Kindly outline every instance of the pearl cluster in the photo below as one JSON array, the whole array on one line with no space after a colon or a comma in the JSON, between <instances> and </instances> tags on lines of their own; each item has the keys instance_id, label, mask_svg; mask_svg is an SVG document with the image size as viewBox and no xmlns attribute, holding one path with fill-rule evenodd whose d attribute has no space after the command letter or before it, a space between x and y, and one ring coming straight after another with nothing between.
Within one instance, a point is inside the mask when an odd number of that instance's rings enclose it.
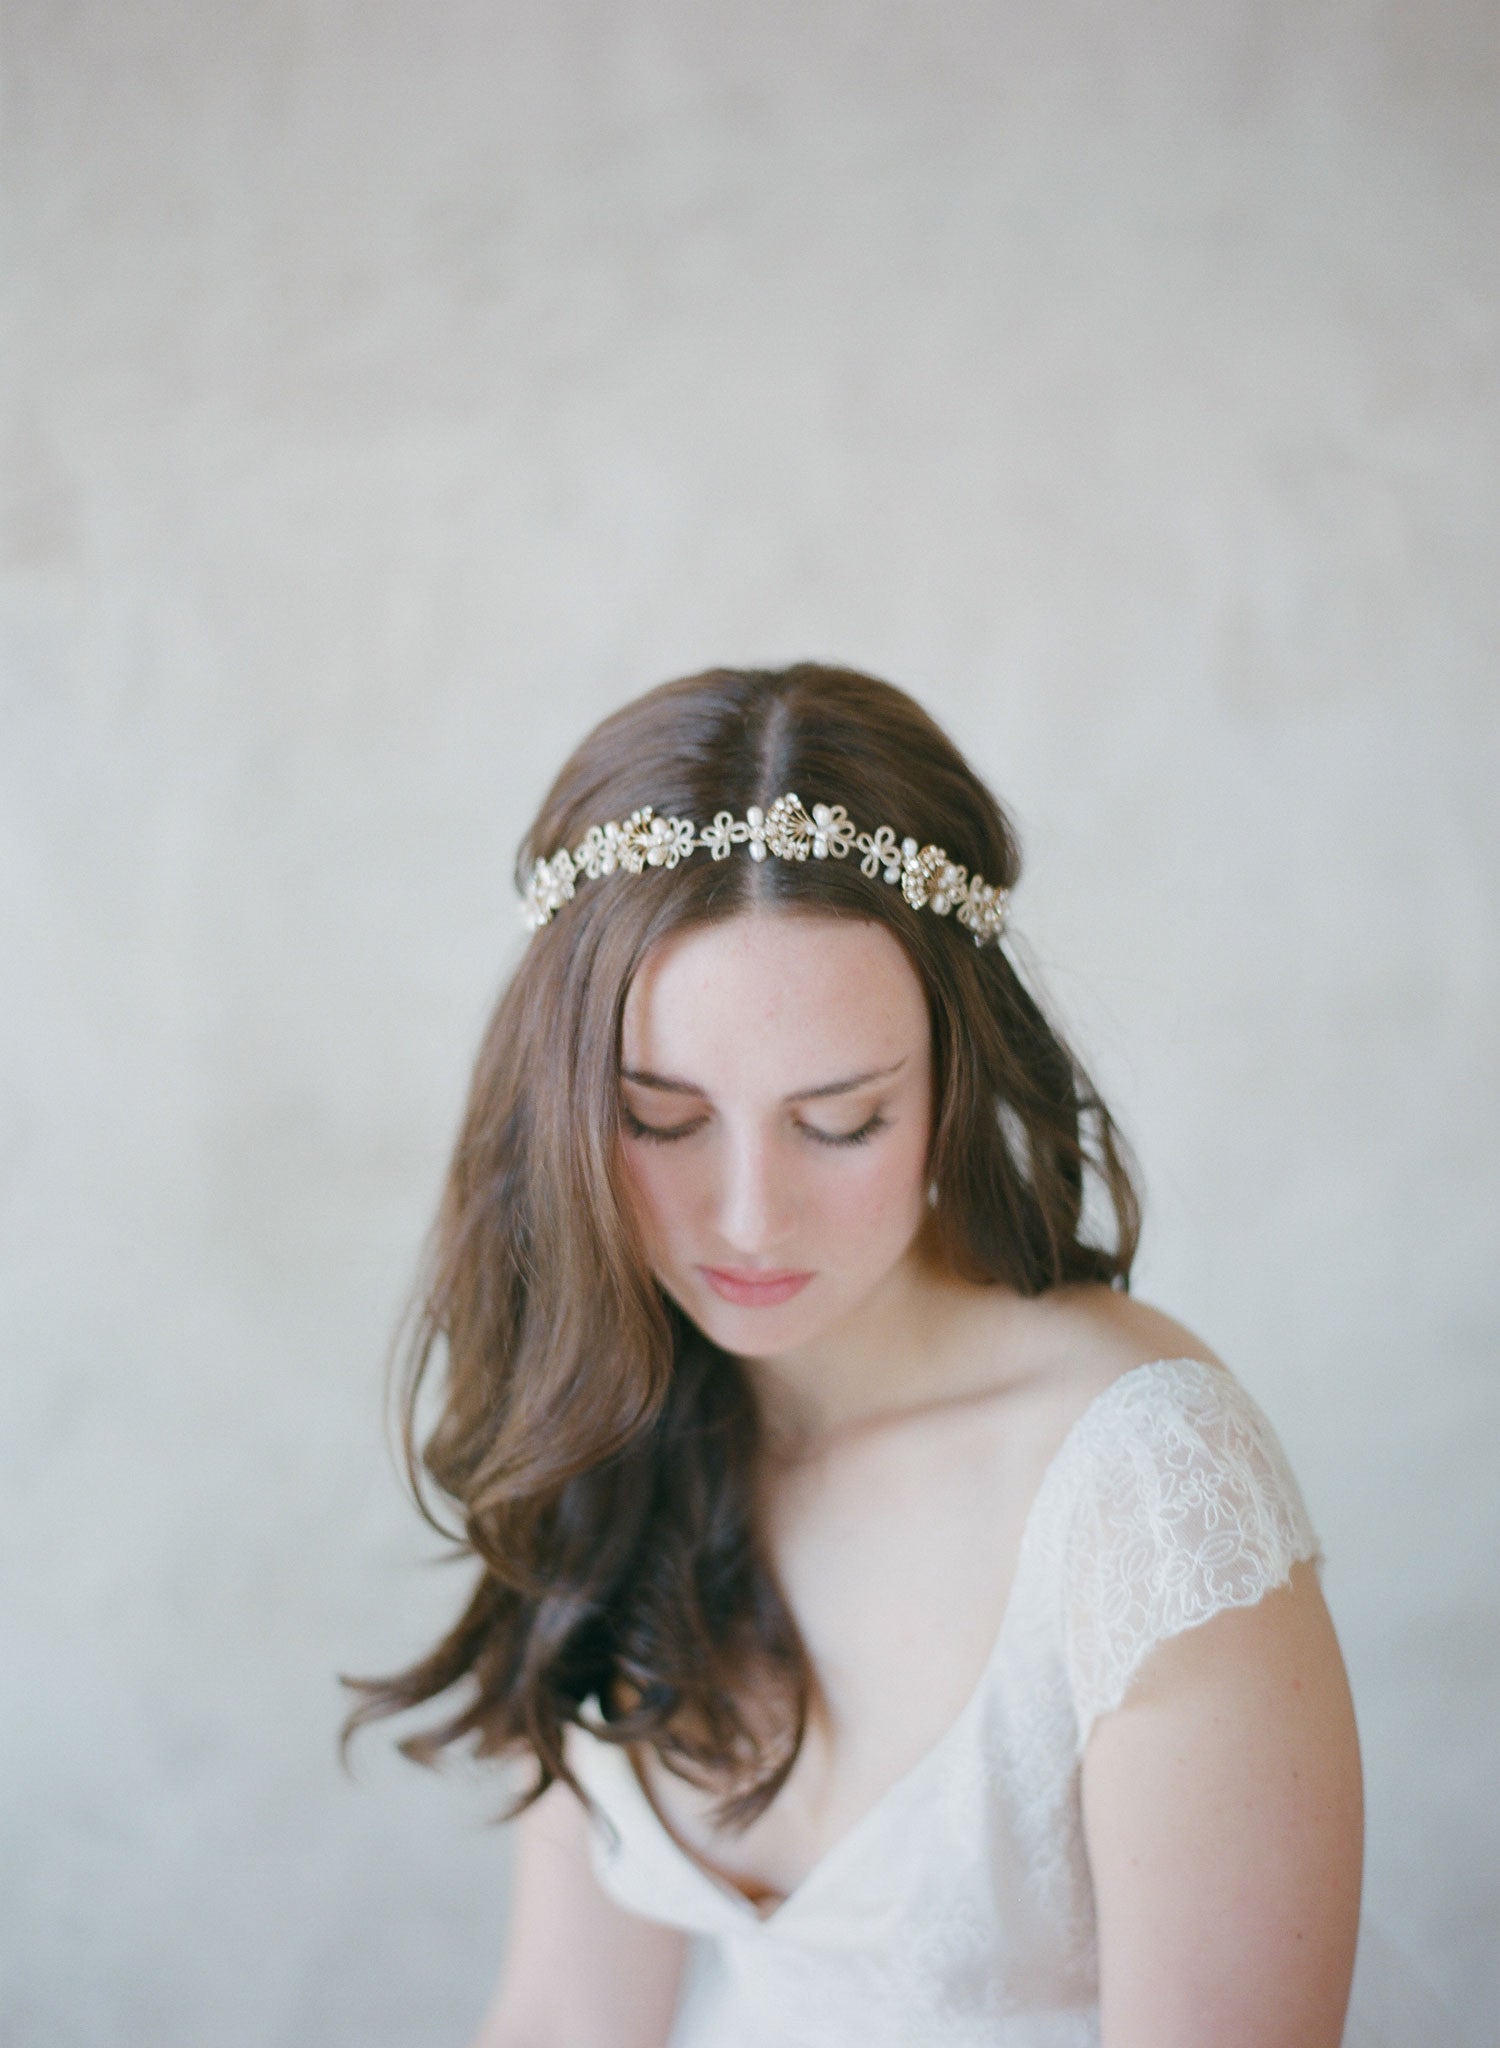
<instances>
[{"instance_id":1,"label":"pearl cluster","mask_svg":"<svg viewBox=\"0 0 1500 2048\"><path fill-rule=\"evenodd\" d=\"M794 793L779 796L766 811L751 805L741 820L722 810L700 832L690 820L657 816L650 805L637 809L624 821L591 826L575 849L562 848L548 859L538 858L522 893L522 914L530 929L540 929L574 894L577 881L623 870L637 874L649 867L672 867L699 847L722 861L736 844L747 844L752 859L844 858L858 850L863 874L899 886L908 903L946 916L950 911L971 931L976 945L1000 939L1006 927L1009 891L969 874L940 847L897 836L887 825L870 832L857 830L842 805L814 804L809 812Z\"/></svg>"}]
</instances>

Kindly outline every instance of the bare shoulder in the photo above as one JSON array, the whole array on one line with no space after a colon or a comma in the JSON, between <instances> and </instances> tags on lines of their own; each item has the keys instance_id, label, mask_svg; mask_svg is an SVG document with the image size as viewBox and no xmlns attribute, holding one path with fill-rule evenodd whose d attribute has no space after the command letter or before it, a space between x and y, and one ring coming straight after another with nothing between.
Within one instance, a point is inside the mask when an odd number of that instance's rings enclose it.
<instances>
[{"instance_id":1,"label":"bare shoulder","mask_svg":"<svg viewBox=\"0 0 1500 2048\"><path fill-rule=\"evenodd\" d=\"M1063 1410L1077 1411L1125 1373L1161 1359L1193 1358L1227 1370L1225 1363L1200 1335L1169 1313L1138 1298L1098 1282L1071 1284L1050 1290L1027 1304L1024 1326L1032 1373L1052 1388Z\"/></svg>"},{"instance_id":2,"label":"bare shoulder","mask_svg":"<svg viewBox=\"0 0 1500 2048\"><path fill-rule=\"evenodd\" d=\"M962 1426L976 1455L991 1457L1001 1482L1013 1489L1035 1482L1085 1409L1114 1382L1137 1367L1165 1359L1196 1358L1228 1374L1229 1368L1197 1333L1162 1309L1101 1283L1068 1284L1029 1298L1005 1290L971 1296L976 1315L965 1330L981 1400L958 1403L950 1427Z\"/></svg>"}]
</instances>

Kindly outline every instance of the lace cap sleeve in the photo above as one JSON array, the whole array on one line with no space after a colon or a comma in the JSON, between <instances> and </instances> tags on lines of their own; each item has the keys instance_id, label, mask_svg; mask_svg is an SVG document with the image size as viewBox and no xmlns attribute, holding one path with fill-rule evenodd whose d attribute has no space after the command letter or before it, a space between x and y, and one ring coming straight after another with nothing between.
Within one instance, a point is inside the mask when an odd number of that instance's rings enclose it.
<instances>
[{"instance_id":1,"label":"lace cap sleeve","mask_svg":"<svg viewBox=\"0 0 1500 2048\"><path fill-rule=\"evenodd\" d=\"M1296 1478L1268 1419L1249 1393L1223 1368L1188 1358L1142 1366L1122 1376L1084 1416L1064 1558L1066 1654L1081 1753L1095 1718L1119 1704L1151 1647L1226 1608L1251 1605L1287 1579L1294 1562L1324 1557Z\"/></svg>"}]
</instances>

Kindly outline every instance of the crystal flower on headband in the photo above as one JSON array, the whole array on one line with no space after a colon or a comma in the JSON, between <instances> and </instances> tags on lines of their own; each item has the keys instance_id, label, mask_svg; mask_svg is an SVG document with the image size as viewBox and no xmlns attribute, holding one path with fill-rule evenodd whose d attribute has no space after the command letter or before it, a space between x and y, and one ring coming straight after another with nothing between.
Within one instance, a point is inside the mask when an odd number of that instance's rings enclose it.
<instances>
[{"instance_id":1,"label":"crystal flower on headband","mask_svg":"<svg viewBox=\"0 0 1500 2048\"><path fill-rule=\"evenodd\" d=\"M954 915L972 934L976 945L999 941L1006 928L1009 891L969 874L940 847L897 836L888 825L869 832L856 829L842 805L814 804L809 812L793 792L778 797L767 811L751 805L741 820L722 810L700 832L690 820L657 816L649 805L633 811L626 820L591 826L575 849L562 848L548 859L538 858L522 892L521 913L532 931L544 926L574 894L577 881L623 870L637 875L649 867L672 867L699 847L724 860L735 844L747 844L752 859L846 858L853 850L861 853L861 872L899 887L910 906Z\"/></svg>"}]
</instances>

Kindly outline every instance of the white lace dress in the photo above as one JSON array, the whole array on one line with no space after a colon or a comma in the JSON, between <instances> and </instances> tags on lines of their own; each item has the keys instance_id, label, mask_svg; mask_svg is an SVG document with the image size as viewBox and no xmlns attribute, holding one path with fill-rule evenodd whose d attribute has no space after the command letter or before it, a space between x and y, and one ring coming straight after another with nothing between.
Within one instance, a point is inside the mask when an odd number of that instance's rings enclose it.
<instances>
[{"instance_id":1,"label":"white lace dress","mask_svg":"<svg viewBox=\"0 0 1500 2048\"><path fill-rule=\"evenodd\" d=\"M1294 1475L1263 1411L1227 1371L1192 1359L1163 1359L1127 1371L1086 1406L1049 1464L1027 1517L1005 1616L979 1683L955 1724L833 1847L784 1901L765 1911L701 1868L664 1829L622 1749L570 1727L568 1758L603 1816L591 1835L594 1865L603 1887L627 1909L701 1937L671 2048L1065 2048L1098 2043L1097 1950L1079 1797L1079 1758L1094 1718L1118 1705L1151 1646L1227 1608L1252 1604L1322 1550ZM1418 2047L1419 2036L1361 1995L1358 1973L1347 2048Z\"/></svg>"}]
</instances>

